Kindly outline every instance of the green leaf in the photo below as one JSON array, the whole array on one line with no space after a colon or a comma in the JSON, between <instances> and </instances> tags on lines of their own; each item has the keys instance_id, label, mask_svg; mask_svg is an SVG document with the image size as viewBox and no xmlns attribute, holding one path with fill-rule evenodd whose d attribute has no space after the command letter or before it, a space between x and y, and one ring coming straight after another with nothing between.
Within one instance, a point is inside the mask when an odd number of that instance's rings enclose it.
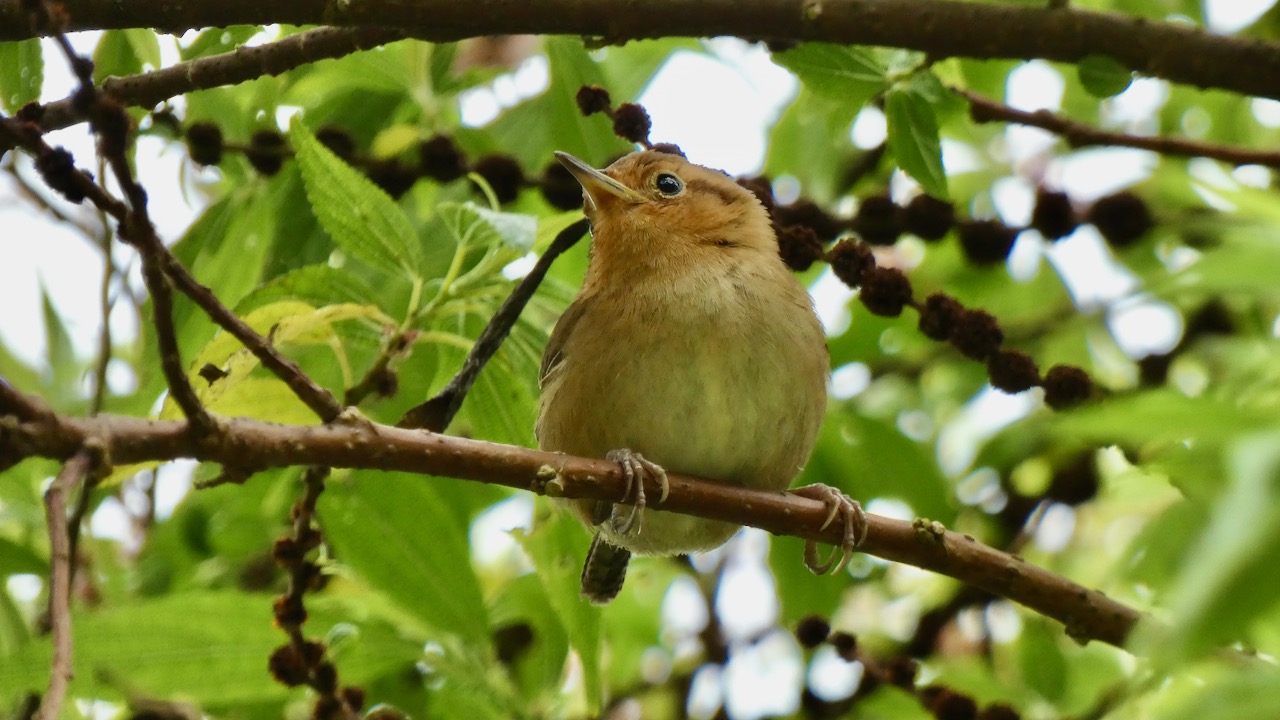
<instances>
[{"instance_id":1,"label":"green leaf","mask_svg":"<svg viewBox=\"0 0 1280 720\"><path fill-rule=\"evenodd\" d=\"M1251 410L1235 402L1228 402L1208 397L1188 397L1174 390L1162 389L1125 397L1119 397L1057 416L1053 419L1054 433L1060 437L1066 435L1107 443L1132 443L1136 445L1155 442L1181 442L1193 439L1198 443L1222 443L1263 426L1270 419L1267 414Z\"/></svg>"},{"instance_id":2,"label":"green leaf","mask_svg":"<svg viewBox=\"0 0 1280 720\"><path fill-rule=\"evenodd\" d=\"M43 85L43 57L39 38L32 38L22 41L0 43L0 103L6 112L13 113L27 103L38 100Z\"/></svg>"},{"instance_id":3,"label":"green leaf","mask_svg":"<svg viewBox=\"0 0 1280 720\"><path fill-rule=\"evenodd\" d=\"M944 199L949 198L946 175L943 166L938 124L934 109L925 95L906 86L898 85L888 91L885 101L885 109L889 147L896 157L899 167L919 183L928 194Z\"/></svg>"},{"instance_id":4,"label":"green leaf","mask_svg":"<svg viewBox=\"0 0 1280 720\"><path fill-rule=\"evenodd\" d=\"M535 421L538 390L536 380L541 351L547 341L545 332L522 321L516 324L508 338L478 377L475 384L465 400L454 427L463 432L497 442L528 446L533 442L532 429ZM442 347L441 367L458 367L463 359L463 352L459 349ZM467 323L467 336L477 336L482 324L478 317ZM437 325L442 329L457 325L456 320L445 317Z\"/></svg>"},{"instance_id":5,"label":"green leaf","mask_svg":"<svg viewBox=\"0 0 1280 720\"><path fill-rule=\"evenodd\" d=\"M590 540L578 522L567 512L558 512L528 533L516 533L517 538L532 561L544 586L549 601L567 632L570 642L578 654L583 666L583 680L591 716L599 713L603 700L601 611L579 595L581 572Z\"/></svg>"},{"instance_id":6,"label":"green leaf","mask_svg":"<svg viewBox=\"0 0 1280 720\"><path fill-rule=\"evenodd\" d=\"M74 347L65 320L59 315L42 283L41 288L41 307L44 324L47 363L45 369L44 384L50 394L45 398L53 403L57 408L79 400L81 365L76 356Z\"/></svg>"},{"instance_id":7,"label":"green leaf","mask_svg":"<svg viewBox=\"0 0 1280 720\"><path fill-rule=\"evenodd\" d=\"M645 681L644 657L650 649L663 643L663 617L659 610L672 583L682 572L678 564L667 558L637 558L631 560L624 586L619 594L601 614L602 632L608 643L607 652L608 664L606 677L610 687L633 687Z\"/></svg>"},{"instance_id":8,"label":"green leaf","mask_svg":"<svg viewBox=\"0 0 1280 720\"><path fill-rule=\"evenodd\" d=\"M855 112L887 88L887 69L881 61L869 51L855 47L825 43L804 43L794 48L773 54L774 61L797 75L806 88L821 97L838 102Z\"/></svg>"},{"instance_id":9,"label":"green leaf","mask_svg":"<svg viewBox=\"0 0 1280 720\"><path fill-rule=\"evenodd\" d=\"M158 38L155 32L147 29L130 29L125 31L127 39L139 61L145 65L149 65L153 69L158 69L162 67L162 61Z\"/></svg>"},{"instance_id":10,"label":"green leaf","mask_svg":"<svg viewBox=\"0 0 1280 720\"><path fill-rule=\"evenodd\" d=\"M490 247L500 244L524 252L532 251L537 232L537 219L529 215L494 211L471 203L460 203L446 202L437 206L437 211L458 242L473 247Z\"/></svg>"},{"instance_id":11,"label":"green leaf","mask_svg":"<svg viewBox=\"0 0 1280 720\"><path fill-rule=\"evenodd\" d=\"M1229 718L1233 720L1272 720L1280 716L1280 675L1275 668L1262 662L1255 662L1245 667L1232 666L1226 663L1190 678L1186 678L1162 698L1157 711L1149 716L1169 720L1200 720L1206 718Z\"/></svg>"},{"instance_id":12,"label":"green leaf","mask_svg":"<svg viewBox=\"0 0 1280 720\"><path fill-rule=\"evenodd\" d=\"M1055 704L1061 701L1065 691L1069 673L1069 667L1062 649L1059 645L1060 629L1040 620L1027 620L1017 641L1017 654L1022 677L1028 686L1047 700Z\"/></svg>"},{"instance_id":13,"label":"green leaf","mask_svg":"<svg viewBox=\"0 0 1280 720\"><path fill-rule=\"evenodd\" d=\"M1205 502L1182 500L1172 504L1149 522L1134 539L1124 556L1132 559L1127 570L1128 579L1136 583L1142 583L1155 588L1166 588L1181 571L1187 557L1207 523L1208 509Z\"/></svg>"},{"instance_id":14,"label":"green leaf","mask_svg":"<svg viewBox=\"0 0 1280 720\"><path fill-rule=\"evenodd\" d=\"M858 703L857 717L861 720L932 720L935 716L922 706L921 702L913 695L904 690L888 684L881 684L863 700Z\"/></svg>"},{"instance_id":15,"label":"green leaf","mask_svg":"<svg viewBox=\"0 0 1280 720\"><path fill-rule=\"evenodd\" d=\"M351 482L330 482L318 506L328 540L334 545L339 560L404 611L436 632L456 635L469 644L489 643L489 624L478 580L469 560L467 527L446 497L448 481L401 473L353 473Z\"/></svg>"},{"instance_id":16,"label":"green leaf","mask_svg":"<svg viewBox=\"0 0 1280 720\"><path fill-rule=\"evenodd\" d=\"M513 676L527 699L533 700L541 695L556 693L561 682L569 649L567 633L550 603L544 586L535 574L527 574L516 578L504 586L490 610L497 649L501 659L505 641L508 645L507 651L520 648L512 659ZM515 642L523 627L530 631L531 642L521 649Z\"/></svg>"},{"instance_id":17,"label":"green leaf","mask_svg":"<svg viewBox=\"0 0 1280 720\"><path fill-rule=\"evenodd\" d=\"M132 28L120 30L109 30L103 33L93 55L95 82L100 82L111 76L121 77L140 73L146 64L155 69L162 67L159 43L155 32L147 29Z\"/></svg>"},{"instance_id":18,"label":"green leaf","mask_svg":"<svg viewBox=\"0 0 1280 720\"><path fill-rule=\"evenodd\" d=\"M1107 98L1118 94L1127 89L1133 80L1133 72L1110 56L1099 54L1092 54L1081 59L1077 67L1081 84L1093 96L1099 98Z\"/></svg>"},{"instance_id":19,"label":"green leaf","mask_svg":"<svg viewBox=\"0 0 1280 720\"><path fill-rule=\"evenodd\" d=\"M772 129L766 159L765 173L771 176L790 174L800 178L806 196L817 202L832 202L837 193L845 190L844 176L848 167L844 159L857 152L850 139L850 129L859 110L818 96L812 90L802 87L795 99L784 111ZM813 142L813 137L823 137L823 142Z\"/></svg>"},{"instance_id":20,"label":"green leaf","mask_svg":"<svg viewBox=\"0 0 1280 720\"><path fill-rule=\"evenodd\" d=\"M251 293L242 299L236 307L237 314L243 314L278 301L295 300L317 307L334 304L376 305L375 291L358 277L328 265L316 265L304 266L280 275L254 289Z\"/></svg>"},{"instance_id":21,"label":"green leaf","mask_svg":"<svg viewBox=\"0 0 1280 720\"><path fill-rule=\"evenodd\" d=\"M7 383L16 388L22 389L28 392L33 392L40 384L40 370L32 367L14 355L4 344L0 343L0 377L4 378ZM37 360L37 364L44 365Z\"/></svg>"},{"instance_id":22,"label":"green leaf","mask_svg":"<svg viewBox=\"0 0 1280 720\"><path fill-rule=\"evenodd\" d=\"M229 592L203 592L170 595L162 598L107 606L102 611L75 611L72 624L75 633L74 674L70 697L120 698L124 689L158 697L180 697L189 701L246 702L286 698L291 692L273 680L266 668L271 652L288 638L271 624L271 596ZM419 655L418 644L402 639L387 624L358 619L354 614L309 596L307 602L310 618L304 627L307 636L324 636L339 622L354 630L344 644L338 663L343 683L356 684L391 671L408 669ZM13 707L13 699L23 692L43 690L49 670L49 644L46 637L33 638L17 655L0 664L0 706Z\"/></svg>"},{"instance_id":23,"label":"green leaf","mask_svg":"<svg viewBox=\"0 0 1280 720\"><path fill-rule=\"evenodd\" d=\"M0 590L0 658L7 658L17 653L19 649L29 641L30 635L25 614L17 605L8 590Z\"/></svg>"},{"instance_id":24,"label":"green leaf","mask_svg":"<svg viewBox=\"0 0 1280 720\"><path fill-rule=\"evenodd\" d=\"M276 225L279 221L280 193L275 188L265 193L259 188L239 188L208 208L175 246L174 252L196 278L217 290L219 300L233 306L259 282L262 276L264 261L276 251L276 245L285 238L293 240L294 236ZM183 332L211 331L213 326L208 323L204 313L192 304L182 302L175 311L175 322L181 322ZM187 336L180 338L188 343L206 341L209 335Z\"/></svg>"},{"instance_id":25,"label":"green leaf","mask_svg":"<svg viewBox=\"0 0 1280 720\"><path fill-rule=\"evenodd\" d=\"M1273 296L1280 292L1276 279L1280 274L1280 239L1271 231L1261 231L1250 234L1232 233L1223 244L1186 267L1164 278L1155 280L1149 287L1152 293L1165 297L1174 297L1194 293L1249 292Z\"/></svg>"},{"instance_id":26,"label":"green leaf","mask_svg":"<svg viewBox=\"0 0 1280 720\"><path fill-rule=\"evenodd\" d=\"M389 196L361 174L338 158L316 140L299 119L295 118L291 125L290 134L306 189L306 194L319 222L342 250L353 258L387 274L397 274L416 280L421 260L421 253L417 236L408 218Z\"/></svg>"},{"instance_id":27,"label":"green leaf","mask_svg":"<svg viewBox=\"0 0 1280 720\"><path fill-rule=\"evenodd\" d=\"M314 423L314 413L288 396L293 394L283 383L274 378L262 378L251 388L237 388L251 379L250 374L261 362L232 335L223 331L216 336L191 360L189 377L201 401L215 411L230 415L246 415L277 422ZM395 324L375 306L348 304L332 305L316 308L299 301L279 301L254 310L242 319L259 334L270 335L275 345L318 345L332 347L342 360L341 337L334 327L335 323L346 321L369 321L385 325ZM200 377L198 373L206 365L212 365L226 374L211 383ZM178 409L172 399L167 399L160 417L178 417ZM254 402L255 392L262 399L261 405Z\"/></svg>"},{"instance_id":28,"label":"green leaf","mask_svg":"<svg viewBox=\"0 0 1280 720\"><path fill-rule=\"evenodd\" d=\"M232 51L262 30L261 26L245 25L209 28L199 33L191 43L180 49L180 56L184 61Z\"/></svg>"},{"instance_id":29,"label":"green leaf","mask_svg":"<svg viewBox=\"0 0 1280 720\"><path fill-rule=\"evenodd\" d=\"M217 396L204 401L206 409L227 417L250 417L269 422L300 425L316 423L316 415L288 386L274 378L241 378L236 382L223 385L220 381L208 386L203 379L192 381L207 385L202 390L218 388ZM171 406L166 402L166 412Z\"/></svg>"},{"instance_id":30,"label":"green leaf","mask_svg":"<svg viewBox=\"0 0 1280 720\"><path fill-rule=\"evenodd\" d=\"M929 445L909 438L890 422L871 417L848 406L832 408L820 433L818 444L804 472L794 486L822 482L839 486L854 497L865 502L875 498L891 498L903 501L918 515L948 523L954 518L955 509L948 500L952 495L950 485L939 468L934 449ZM903 482L902 478L910 478L912 482Z\"/></svg>"},{"instance_id":31,"label":"green leaf","mask_svg":"<svg viewBox=\"0 0 1280 720\"><path fill-rule=\"evenodd\" d=\"M33 574L45 574L49 569L49 562L38 555L28 546L0 537L0 566L3 570L0 575L5 575L26 573Z\"/></svg>"},{"instance_id":32,"label":"green leaf","mask_svg":"<svg viewBox=\"0 0 1280 720\"><path fill-rule=\"evenodd\" d=\"M1275 559L1280 552L1280 429L1251 436L1233 445L1228 453L1228 490L1214 509L1208 525L1184 560L1171 600L1173 632L1154 631L1154 656L1169 664L1210 651L1219 645L1246 640L1248 629L1260 614L1272 610L1280 601L1280 574L1275 573Z\"/></svg>"}]
</instances>

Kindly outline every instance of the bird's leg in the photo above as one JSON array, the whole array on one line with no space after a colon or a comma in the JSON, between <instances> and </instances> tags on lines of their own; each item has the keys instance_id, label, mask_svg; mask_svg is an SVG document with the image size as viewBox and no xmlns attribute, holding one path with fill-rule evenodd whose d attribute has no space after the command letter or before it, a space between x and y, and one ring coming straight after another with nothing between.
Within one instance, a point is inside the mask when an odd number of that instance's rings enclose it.
<instances>
[{"instance_id":1,"label":"bird's leg","mask_svg":"<svg viewBox=\"0 0 1280 720\"><path fill-rule=\"evenodd\" d=\"M824 563L818 563L817 541L809 540L805 542L804 559L806 566L814 573L820 575L831 569L837 552L842 554L833 571L837 573L846 566L856 548L860 546L867 536L868 522L861 505L839 490L826 484L814 484L791 490L795 495L821 501L828 507L828 515L820 530L825 530L840 516L844 526L844 534L842 543Z\"/></svg>"},{"instance_id":2,"label":"bird's leg","mask_svg":"<svg viewBox=\"0 0 1280 720\"><path fill-rule=\"evenodd\" d=\"M626 484L623 498L634 498L633 506L624 518L615 513L612 518L613 530L620 535L638 534L641 530L643 511L647 503L643 480L647 473L661 488L659 502L665 501L669 492L669 485L666 472L662 467L646 459L640 454L625 448L611 451L606 455L606 459L618 463L622 470Z\"/></svg>"}]
</instances>

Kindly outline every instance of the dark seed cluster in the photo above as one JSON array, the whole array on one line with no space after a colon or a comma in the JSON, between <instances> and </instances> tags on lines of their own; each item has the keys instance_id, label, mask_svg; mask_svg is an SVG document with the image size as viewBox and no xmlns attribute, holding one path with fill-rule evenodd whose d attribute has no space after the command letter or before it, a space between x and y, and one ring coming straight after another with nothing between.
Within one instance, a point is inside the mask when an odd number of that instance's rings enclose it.
<instances>
[{"instance_id":1,"label":"dark seed cluster","mask_svg":"<svg viewBox=\"0 0 1280 720\"><path fill-rule=\"evenodd\" d=\"M870 246L891 246L904 234L911 234L927 242L938 242L954 229L965 257L975 265L988 266L1006 261L1023 229L1034 229L1051 242L1067 237L1084 221L1094 224L1106 241L1116 248L1128 247L1149 233L1154 226L1154 219L1144 200L1130 192L1120 192L1097 200L1082 218L1067 194L1042 188L1037 193L1030 224L1025 227L1010 226L998 220L958 219L953 204L928 195L918 195L902 207L885 194L863 197L853 218L847 220L835 217L805 198L774 210L775 223L779 225L806 224L814 228L823 242L833 240L842 232L850 230ZM739 180L740 184L758 193L769 186L768 178L758 177Z\"/></svg>"},{"instance_id":2,"label":"dark seed cluster","mask_svg":"<svg viewBox=\"0 0 1280 720\"><path fill-rule=\"evenodd\" d=\"M800 620L794 628L796 639L806 650L812 650L825 643L830 645L837 655L847 662L860 662L863 666L862 679L852 696L841 700L829 701L821 699L806 687L801 700L807 718L839 718L854 716L853 706L882 686L888 685L910 694L934 717L940 720L1019 720L1019 712L1008 704L996 703L980 709L977 701L967 693L939 684L917 686L920 663L909 655L897 654L882 662L861 652L855 635L844 632L832 632L828 621L821 616L811 615Z\"/></svg>"},{"instance_id":3,"label":"dark seed cluster","mask_svg":"<svg viewBox=\"0 0 1280 720\"><path fill-rule=\"evenodd\" d=\"M1003 223L995 220L964 221L958 225L958 236L965 256L975 265L992 265L1005 261L1012 250L1019 231L1007 226Z\"/></svg>"},{"instance_id":4,"label":"dark seed cluster","mask_svg":"<svg viewBox=\"0 0 1280 720\"><path fill-rule=\"evenodd\" d=\"M810 615L800 620L795 629L795 634L798 642L805 648L812 649L816 647L827 640L831 631L830 625L826 619L816 615Z\"/></svg>"},{"instance_id":5,"label":"dark seed cluster","mask_svg":"<svg viewBox=\"0 0 1280 720\"><path fill-rule=\"evenodd\" d=\"M402 196L419 180L425 178L441 183L454 182L473 172L484 180L500 204L511 203L526 187L537 187L547 202L557 209L570 210L581 206L581 188L557 161L549 161L538 178L530 178L513 156L495 153L482 156L472 162L449 136L437 135L420 142L411 158L373 158L361 154L352 135L341 128L326 125L316 132L317 140L342 160L362 170L371 181L394 198ZM185 127L184 136L192 160L202 166L220 165L227 151L241 152L256 171L266 176L276 175L293 153L283 135L276 130L266 129L255 132L246 146L227 142L219 126L206 122L196 122ZM673 152L680 152L675 146L662 146Z\"/></svg>"},{"instance_id":6,"label":"dark seed cluster","mask_svg":"<svg viewBox=\"0 0 1280 720\"><path fill-rule=\"evenodd\" d=\"M903 219L905 214L886 194L863 198L852 224L852 229L867 243L874 246L890 246L896 242L904 229Z\"/></svg>"},{"instance_id":7,"label":"dark seed cluster","mask_svg":"<svg viewBox=\"0 0 1280 720\"><path fill-rule=\"evenodd\" d=\"M967 308L946 293L933 293L921 303L915 300L909 279L900 269L878 267L872 249L861 240L847 238L837 243L825 256L835 275L849 286L860 290L860 299L871 313L895 318L907 307L915 307L919 314L918 328L923 335L936 341L949 343L966 357L986 364L989 381L993 387L1008 393L1018 393L1038 386L1044 388L1046 403L1054 409L1063 409L1088 399L1093 393L1093 382L1082 369L1063 365L1053 367L1042 378L1033 359L1022 351L1002 348L1005 337L997 319L985 310Z\"/></svg>"},{"instance_id":8,"label":"dark seed cluster","mask_svg":"<svg viewBox=\"0 0 1280 720\"><path fill-rule=\"evenodd\" d=\"M47 184L69 201L77 204L83 202L87 196L79 175L82 171L78 170L70 153L63 148L59 147L42 154L35 159L35 167Z\"/></svg>"},{"instance_id":9,"label":"dark seed cluster","mask_svg":"<svg viewBox=\"0 0 1280 720\"><path fill-rule=\"evenodd\" d=\"M576 96L576 102L581 113L586 117L599 113L611 118L613 132L619 137L646 148L664 151L650 142L651 120L646 110L641 105L634 103L624 103L614 108L608 91L598 86L582 86ZM664 147L675 148L677 154L683 155L676 146L663 143Z\"/></svg>"},{"instance_id":10,"label":"dark seed cluster","mask_svg":"<svg viewBox=\"0 0 1280 720\"><path fill-rule=\"evenodd\" d=\"M1188 315L1182 337L1174 348L1166 353L1147 356L1138 361L1139 374L1141 383L1148 386L1160 385L1166 382L1173 359L1193 345L1202 337L1212 335L1229 335L1236 330L1236 322L1225 305L1220 299L1211 299Z\"/></svg>"},{"instance_id":11,"label":"dark seed cluster","mask_svg":"<svg viewBox=\"0 0 1280 720\"><path fill-rule=\"evenodd\" d=\"M272 176L278 173L282 168L288 148L283 136L275 130L259 130L252 135L249 145L245 152L245 157L256 171L266 176Z\"/></svg>"},{"instance_id":12,"label":"dark seed cluster","mask_svg":"<svg viewBox=\"0 0 1280 720\"><path fill-rule=\"evenodd\" d=\"M272 652L268 660L268 670L275 680L288 687L309 686L318 696L311 716L317 720L335 720L352 716L363 708L366 695L361 687L340 685L337 668L327 656L327 647L323 642L305 639L301 628L308 616L304 603L305 592L322 589L326 581L319 565L309 557L324 541L314 519L316 499L323 490L323 472L312 467L304 476L305 492L291 510L292 533L276 540L272 549L272 559L289 576L288 589L273 601L275 624L289 636L289 640Z\"/></svg>"},{"instance_id":13,"label":"dark seed cluster","mask_svg":"<svg viewBox=\"0 0 1280 720\"><path fill-rule=\"evenodd\" d=\"M1093 224L1108 242L1118 248L1130 246L1147 234L1154 226L1154 220L1146 203L1136 195L1130 192L1120 192L1098 199L1088 211L1088 221Z\"/></svg>"},{"instance_id":14,"label":"dark seed cluster","mask_svg":"<svg viewBox=\"0 0 1280 720\"><path fill-rule=\"evenodd\" d=\"M1082 369L1065 366L1054 367L1042 377L1033 359L1023 351L1001 348L1006 337L997 319L983 309L967 308L949 295L935 292L919 304L914 298L911 282L900 269L877 266L872 244L891 245L905 231L934 242L955 228L967 256L975 263L988 264L1006 259L1020 231L995 221L956 221L953 205L926 195L919 195L903 208L884 195L865 197L853 219L844 221L804 197L788 205L777 205L768 177L739 178L738 184L752 192L771 215L782 260L795 271L806 271L819 259L825 259L836 276L848 286L859 290L859 298L872 314L896 318L909 306L919 311L919 331L932 340L951 343L962 355L985 364L992 387L1014 394L1037 386L1045 389L1047 405L1059 410L1086 400L1093 394L1093 383ZM841 239L825 253L822 247L850 229L859 237ZM1053 221L1060 230L1067 224L1060 218ZM1050 198L1047 206L1062 203Z\"/></svg>"}]
</instances>

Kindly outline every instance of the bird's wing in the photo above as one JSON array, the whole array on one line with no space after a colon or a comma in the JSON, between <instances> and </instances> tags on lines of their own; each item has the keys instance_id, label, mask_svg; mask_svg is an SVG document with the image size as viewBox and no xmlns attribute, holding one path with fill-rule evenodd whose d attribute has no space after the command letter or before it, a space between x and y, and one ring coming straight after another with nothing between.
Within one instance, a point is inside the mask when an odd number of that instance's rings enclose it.
<instances>
[{"instance_id":1,"label":"bird's wing","mask_svg":"<svg viewBox=\"0 0 1280 720\"><path fill-rule=\"evenodd\" d=\"M548 378L561 364L565 357L564 352L567 341L576 326L584 314L590 299L579 295L566 309L558 321L549 337L543 356L539 376L539 387L544 386Z\"/></svg>"}]
</instances>

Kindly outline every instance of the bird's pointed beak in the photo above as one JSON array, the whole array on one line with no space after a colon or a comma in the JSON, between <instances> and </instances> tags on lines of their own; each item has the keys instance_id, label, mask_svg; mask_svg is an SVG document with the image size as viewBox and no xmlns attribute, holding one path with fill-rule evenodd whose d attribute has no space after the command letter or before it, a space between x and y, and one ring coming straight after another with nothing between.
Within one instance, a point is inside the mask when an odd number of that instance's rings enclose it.
<instances>
[{"instance_id":1,"label":"bird's pointed beak","mask_svg":"<svg viewBox=\"0 0 1280 720\"><path fill-rule=\"evenodd\" d=\"M628 202L635 203L647 201L646 197L579 159L565 152L555 151L555 156L583 187L589 201L593 207L599 207L605 193L612 195Z\"/></svg>"}]
</instances>

